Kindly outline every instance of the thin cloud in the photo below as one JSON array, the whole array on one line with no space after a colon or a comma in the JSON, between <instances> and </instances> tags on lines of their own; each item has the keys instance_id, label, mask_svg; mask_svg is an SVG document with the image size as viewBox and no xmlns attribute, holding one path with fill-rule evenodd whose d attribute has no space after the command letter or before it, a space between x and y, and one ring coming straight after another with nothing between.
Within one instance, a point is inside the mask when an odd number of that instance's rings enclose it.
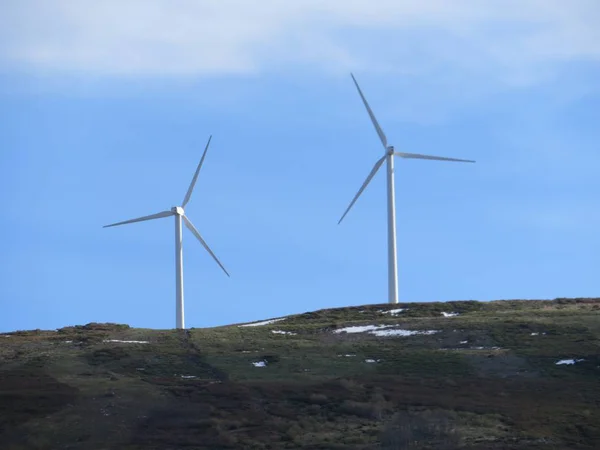
<instances>
[{"instance_id":1,"label":"thin cloud","mask_svg":"<svg viewBox=\"0 0 600 450\"><path fill-rule=\"evenodd\" d=\"M529 84L547 75L550 68L562 62L600 60L600 4L595 0L489 0L459 0L452 2L444 0L305 0L301 1L277 0L250 2L243 0L196 1L192 0L54 0L4 0L0 7L0 62L5 68L47 73L82 73L94 76L127 77L204 76L253 73L290 67L305 66L313 70L345 73L367 67L373 71L398 71L427 74L441 69L490 74L503 83Z\"/></svg>"}]
</instances>

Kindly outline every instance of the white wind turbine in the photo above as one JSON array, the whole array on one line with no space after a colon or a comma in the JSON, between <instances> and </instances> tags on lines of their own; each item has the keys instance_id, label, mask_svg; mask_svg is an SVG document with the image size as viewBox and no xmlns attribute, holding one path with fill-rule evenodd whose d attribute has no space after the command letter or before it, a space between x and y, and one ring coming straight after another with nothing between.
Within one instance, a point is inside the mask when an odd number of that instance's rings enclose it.
<instances>
[{"instance_id":1,"label":"white wind turbine","mask_svg":"<svg viewBox=\"0 0 600 450\"><path fill-rule=\"evenodd\" d=\"M171 209L154 214L137 218L104 226L104 228L162 218L171 216L175 217L176 280L176 327L179 329L185 329L184 316L183 272L182 245L182 220L188 228L200 242L213 258L225 273L228 277L229 274L222 264L206 243L197 230L185 214L184 209L189 201L200 171L208 149L212 136L210 136L203 154L181 206L172 207Z\"/></svg>"},{"instance_id":2,"label":"white wind turbine","mask_svg":"<svg viewBox=\"0 0 600 450\"><path fill-rule=\"evenodd\" d=\"M400 152L394 151L394 147L389 145L386 137L375 117L356 80L353 74L350 74L366 108L371 120L384 147L384 155L377 161L361 187L344 213L338 223L339 225L346 215L378 171L384 162L387 161L387 204L388 226L388 303L398 303L397 257L396 240L395 188L394 187L394 156L410 159L419 159L449 161L474 163L476 161Z\"/></svg>"}]
</instances>

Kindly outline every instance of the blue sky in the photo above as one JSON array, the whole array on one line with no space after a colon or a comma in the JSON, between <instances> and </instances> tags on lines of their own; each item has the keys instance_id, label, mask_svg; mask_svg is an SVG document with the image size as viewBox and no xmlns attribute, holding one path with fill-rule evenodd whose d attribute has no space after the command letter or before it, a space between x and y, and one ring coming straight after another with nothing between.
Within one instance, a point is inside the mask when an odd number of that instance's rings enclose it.
<instances>
[{"instance_id":1,"label":"blue sky","mask_svg":"<svg viewBox=\"0 0 600 450\"><path fill-rule=\"evenodd\" d=\"M409 160L398 160L396 178L400 298L401 302L598 296L600 162L598 117L600 105L600 5L594 1L430 1L344 0L247 2L240 0L197 2L189 0L73 1L9 0L0 4L0 249L0 331L43 328L107 321L152 328L174 327L174 234L172 218L107 229L106 224L160 211L181 203L209 135L214 137L187 214L232 275L227 278L191 234L184 230L184 266L187 327L204 327L259 319L331 307L386 302L385 175L380 172L340 226L336 222L383 151L348 74L353 71L388 137L397 150L478 160L475 165Z\"/></svg>"}]
</instances>

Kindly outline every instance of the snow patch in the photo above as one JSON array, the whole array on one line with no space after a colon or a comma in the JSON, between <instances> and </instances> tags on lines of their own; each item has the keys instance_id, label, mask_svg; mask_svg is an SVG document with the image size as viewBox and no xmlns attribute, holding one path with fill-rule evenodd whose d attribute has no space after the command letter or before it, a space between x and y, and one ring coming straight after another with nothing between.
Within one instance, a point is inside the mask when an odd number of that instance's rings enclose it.
<instances>
[{"instance_id":1,"label":"snow patch","mask_svg":"<svg viewBox=\"0 0 600 450\"><path fill-rule=\"evenodd\" d=\"M272 330L271 332L274 334L291 335L296 335L297 333L287 331L277 330Z\"/></svg>"},{"instance_id":2,"label":"snow patch","mask_svg":"<svg viewBox=\"0 0 600 450\"><path fill-rule=\"evenodd\" d=\"M453 312L449 313L445 312L440 313L445 317L455 317L459 315L459 313L455 312Z\"/></svg>"},{"instance_id":3,"label":"snow patch","mask_svg":"<svg viewBox=\"0 0 600 450\"><path fill-rule=\"evenodd\" d=\"M466 344L469 342L466 340L464 341L460 341L460 344Z\"/></svg>"},{"instance_id":4,"label":"snow patch","mask_svg":"<svg viewBox=\"0 0 600 450\"><path fill-rule=\"evenodd\" d=\"M376 359L365 359L365 363L376 363L381 361L380 359L374 360Z\"/></svg>"},{"instance_id":5,"label":"snow patch","mask_svg":"<svg viewBox=\"0 0 600 450\"><path fill-rule=\"evenodd\" d=\"M378 312L385 314L396 315L400 314L402 312L406 311L406 308L397 308L399 309L385 310L379 310Z\"/></svg>"},{"instance_id":6,"label":"snow patch","mask_svg":"<svg viewBox=\"0 0 600 450\"><path fill-rule=\"evenodd\" d=\"M341 357L354 357L357 355L353 354L347 354L341 355L341 354L336 356Z\"/></svg>"},{"instance_id":7,"label":"snow patch","mask_svg":"<svg viewBox=\"0 0 600 450\"><path fill-rule=\"evenodd\" d=\"M266 361L259 361L257 362L252 362L252 365L255 367L266 367L267 363Z\"/></svg>"},{"instance_id":8,"label":"snow patch","mask_svg":"<svg viewBox=\"0 0 600 450\"><path fill-rule=\"evenodd\" d=\"M558 365L572 365L578 362L585 361L585 359L562 359L564 360L560 360L554 364Z\"/></svg>"},{"instance_id":9,"label":"snow patch","mask_svg":"<svg viewBox=\"0 0 600 450\"><path fill-rule=\"evenodd\" d=\"M334 330L334 333L338 333L338 334L343 332L350 333L360 333L368 331L376 330L379 329L388 328L392 327L390 325L386 326L387 325L367 325L363 326L352 326L338 329Z\"/></svg>"},{"instance_id":10,"label":"snow patch","mask_svg":"<svg viewBox=\"0 0 600 450\"><path fill-rule=\"evenodd\" d=\"M398 329L393 329L389 330L380 330L370 331L370 333L379 336L402 336L423 335L429 335L434 334L439 332L439 330L429 330L421 331Z\"/></svg>"},{"instance_id":11,"label":"snow patch","mask_svg":"<svg viewBox=\"0 0 600 450\"><path fill-rule=\"evenodd\" d=\"M276 319L272 319L259 322L251 323L237 326L239 327L243 327L262 326L267 325L284 320L286 319L284 318L280 318Z\"/></svg>"},{"instance_id":12,"label":"snow patch","mask_svg":"<svg viewBox=\"0 0 600 450\"><path fill-rule=\"evenodd\" d=\"M392 329L395 325L366 325L362 326L354 326L342 328L333 331L336 333L360 333L367 332L376 336L400 336L423 335L431 335L439 332L439 330L428 330L422 331L414 330Z\"/></svg>"},{"instance_id":13,"label":"snow patch","mask_svg":"<svg viewBox=\"0 0 600 450\"><path fill-rule=\"evenodd\" d=\"M149 342L150 341L145 341L127 340L103 340L103 342L125 343L144 344L148 344Z\"/></svg>"},{"instance_id":14,"label":"snow patch","mask_svg":"<svg viewBox=\"0 0 600 450\"><path fill-rule=\"evenodd\" d=\"M67 340L63 342L69 344L73 342L72 340Z\"/></svg>"},{"instance_id":15,"label":"snow patch","mask_svg":"<svg viewBox=\"0 0 600 450\"><path fill-rule=\"evenodd\" d=\"M183 379L192 379L197 378L197 376L189 375L181 375L179 376Z\"/></svg>"}]
</instances>

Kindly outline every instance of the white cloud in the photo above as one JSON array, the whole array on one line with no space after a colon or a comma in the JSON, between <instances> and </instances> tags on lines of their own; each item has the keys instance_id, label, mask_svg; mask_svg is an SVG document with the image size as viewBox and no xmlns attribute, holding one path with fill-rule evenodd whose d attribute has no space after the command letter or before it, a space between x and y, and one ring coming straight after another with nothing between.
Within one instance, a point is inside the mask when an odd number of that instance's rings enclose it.
<instances>
[{"instance_id":1,"label":"white cloud","mask_svg":"<svg viewBox=\"0 0 600 450\"><path fill-rule=\"evenodd\" d=\"M549 65L572 60L600 60L600 4L595 0L458 0L451 2L444 0L265 0L258 2L243 0L53 0L3 0L0 4L0 61L4 66L41 72L71 72L105 76L197 76L251 73L300 65L313 69L347 73L352 68L428 74L439 69L490 74L503 82L527 83L547 75Z\"/></svg>"}]
</instances>

